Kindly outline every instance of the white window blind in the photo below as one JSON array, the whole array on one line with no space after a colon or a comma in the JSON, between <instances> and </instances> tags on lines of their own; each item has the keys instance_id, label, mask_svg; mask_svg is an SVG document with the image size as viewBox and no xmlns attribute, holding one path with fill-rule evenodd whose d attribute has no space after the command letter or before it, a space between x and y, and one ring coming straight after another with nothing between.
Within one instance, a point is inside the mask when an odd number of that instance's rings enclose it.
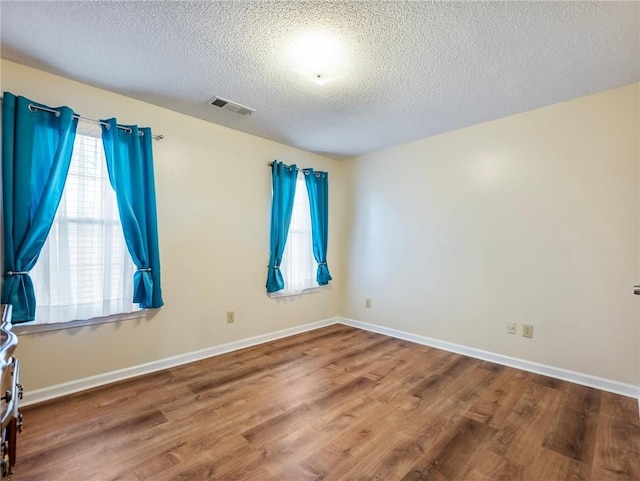
<instances>
[{"instance_id":1,"label":"white window blind","mask_svg":"<svg viewBox=\"0 0 640 481\"><path fill-rule=\"evenodd\" d=\"M317 263L313 257L310 209L307 191L303 172L299 171L297 181L291 222L280 268L284 279L285 286L284 290L278 291L275 296L300 294L307 290L321 287L316 282Z\"/></svg>"},{"instance_id":2,"label":"white window blind","mask_svg":"<svg viewBox=\"0 0 640 481\"><path fill-rule=\"evenodd\" d=\"M101 135L100 126L94 123L80 120L74 146L70 168L60 204L52 228L35 267L30 274L33 280L37 304L36 311L36 324L43 324L82 320L136 311L139 307L132 303L134 266L125 244L118 213L116 197L109 181Z\"/></svg>"}]
</instances>

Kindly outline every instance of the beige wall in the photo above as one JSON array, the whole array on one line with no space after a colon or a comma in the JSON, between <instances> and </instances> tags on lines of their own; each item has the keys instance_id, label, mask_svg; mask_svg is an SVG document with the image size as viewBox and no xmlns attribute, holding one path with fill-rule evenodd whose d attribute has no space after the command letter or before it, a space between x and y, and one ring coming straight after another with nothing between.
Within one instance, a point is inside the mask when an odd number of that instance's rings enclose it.
<instances>
[{"instance_id":1,"label":"beige wall","mask_svg":"<svg viewBox=\"0 0 640 481\"><path fill-rule=\"evenodd\" d=\"M169 357L224 343L336 316L340 313L341 272L340 251L341 213L344 209L343 185L339 171L344 166L332 160L277 143L229 129L3 60L0 78L2 89L52 106L67 105L83 116L96 119L114 116L121 122L152 126L154 134L165 134L165 140L154 143L161 257L165 306L151 319L105 324L99 326L20 336L19 356L22 366L22 381L28 391ZM330 177L330 214L329 265L335 281L321 293L277 300L268 299L264 288L268 258L271 181L267 163L273 159L329 171ZM236 311L236 324L226 324L227 310Z\"/></svg>"},{"instance_id":2,"label":"beige wall","mask_svg":"<svg viewBox=\"0 0 640 481\"><path fill-rule=\"evenodd\" d=\"M639 185L640 87L636 84L434 137L349 160L345 181L353 188L349 198L351 231L344 234L349 243L343 270L347 275L346 313L348 317L472 347L640 386L639 298L632 295L632 286L639 281ZM535 325L533 340L520 337L523 322ZM517 336L504 333L507 321L518 322ZM372 309L364 309L365 298L372 298Z\"/></svg>"},{"instance_id":3,"label":"beige wall","mask_svg":"<svg viewBox=\"0 0 640 481\"><path fill-rule=\"evenodd\" d=\"M639 281L639 232L640 86L634 85L438 136L342 162L338 162L2 60L1 88L50 105L67 105L89 118L116 116L120 122L148 125L167 139L154 143L165 306L150 319L20 336L23 382L29 391L339 315L524 359L640 386L640 304L630 287ZM331 181L329 263L335 281L322 293L278 300L269 300L264 291L268 246L270 175L266 162L275 159L329 171ZM520 337L523 322L536 326L533 340ZM518 322L518 336L505 334L506 321ZM225 324L226 310L236 310L236 324ZM372 309L364 309L364 298L372 298Z\"/></svg>"}]
</instances>

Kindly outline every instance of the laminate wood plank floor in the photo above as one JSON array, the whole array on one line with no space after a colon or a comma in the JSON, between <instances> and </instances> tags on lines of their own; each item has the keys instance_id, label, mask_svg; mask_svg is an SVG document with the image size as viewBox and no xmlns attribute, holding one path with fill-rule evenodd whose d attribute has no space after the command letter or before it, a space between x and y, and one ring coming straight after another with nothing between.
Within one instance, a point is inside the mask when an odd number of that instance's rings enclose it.
<instances>
[{"instance_id":1,"label":"laminate wood plank floor","mask_svg":"<svg viewBox=\"0 0 640 481\"><path fill-rule=\"evenodd\" d=\"M24 431L19 437L15 481L321 481L372 480L429 481L640 481L640 422L637 400L341 325L336 325L24 408Z\"/></svg>"}]
</instances>

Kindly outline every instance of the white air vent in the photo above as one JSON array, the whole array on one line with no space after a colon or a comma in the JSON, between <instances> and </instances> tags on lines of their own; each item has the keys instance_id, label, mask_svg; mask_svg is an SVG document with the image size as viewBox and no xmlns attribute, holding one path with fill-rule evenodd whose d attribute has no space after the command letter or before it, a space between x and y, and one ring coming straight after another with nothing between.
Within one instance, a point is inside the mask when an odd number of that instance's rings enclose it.
<instances>
[{"instance_id":1,"label":"white air vent","mask_svg":"<svg viewBox=\"0 0 640 481\"><path fill-rule=\"evenodd\" d=\"M215 97L209 100L209 104L215 107L242 115L251 115L255 110L237 103L219 97Z\"/></svg>"}]
</instances>

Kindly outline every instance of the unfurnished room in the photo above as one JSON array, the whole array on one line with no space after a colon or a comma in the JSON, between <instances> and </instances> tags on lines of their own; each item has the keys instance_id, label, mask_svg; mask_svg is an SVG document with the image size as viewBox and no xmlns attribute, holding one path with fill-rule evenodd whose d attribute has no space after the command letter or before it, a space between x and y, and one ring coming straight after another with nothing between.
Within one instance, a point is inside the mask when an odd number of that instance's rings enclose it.
<instances>
[{"instance_id":1,"label":"unfurnished room","mask_svg":"<svg viewBox=\"0 0 640 481\"><path fill-rule=\"evenodd\" d=\"M640 1L18 1L0 0L0 83L2 102L0 397L2 428L0 478L14 481L639 481L640 477Z\"/></svg>"}]
</instances>

